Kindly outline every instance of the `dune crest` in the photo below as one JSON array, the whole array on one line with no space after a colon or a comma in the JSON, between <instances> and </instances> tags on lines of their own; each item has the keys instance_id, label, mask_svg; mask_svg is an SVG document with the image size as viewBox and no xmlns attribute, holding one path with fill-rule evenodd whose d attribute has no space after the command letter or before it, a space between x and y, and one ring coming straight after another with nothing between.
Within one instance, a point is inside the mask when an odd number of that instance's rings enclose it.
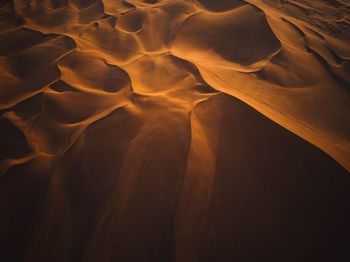
<instances>
[{"instance_id":1,"label":"dune crest","mask_svg":"<svg viewBox=\"0 0 350 262\"><path fill-rule=\"evenodd\" d=\"M348 208L350 204L350 7L347 1L305 0L13 0L0 2L0 187L0 253L5 261L330 261L349 261L348 247L350 232Z\"/></svg>"}]
</instances>

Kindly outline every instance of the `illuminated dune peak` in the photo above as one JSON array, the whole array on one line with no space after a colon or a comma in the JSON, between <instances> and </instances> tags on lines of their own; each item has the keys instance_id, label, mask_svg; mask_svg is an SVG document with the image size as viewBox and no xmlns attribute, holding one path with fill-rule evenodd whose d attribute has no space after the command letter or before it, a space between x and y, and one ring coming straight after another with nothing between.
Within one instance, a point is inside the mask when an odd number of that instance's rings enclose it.
<instances>
[{"instance_id":1,"label":"illuminated dune peak","mask_svg":"<svg viewBox=\"0 0 350 262\"><path fill-rule=\"evenodd\" d=\"M346 0L124 0L5 0L0 3L0 224L0 261L178 261L292 261L349 261L350 208L350 6Z\"/></svg>"}]
</instances>

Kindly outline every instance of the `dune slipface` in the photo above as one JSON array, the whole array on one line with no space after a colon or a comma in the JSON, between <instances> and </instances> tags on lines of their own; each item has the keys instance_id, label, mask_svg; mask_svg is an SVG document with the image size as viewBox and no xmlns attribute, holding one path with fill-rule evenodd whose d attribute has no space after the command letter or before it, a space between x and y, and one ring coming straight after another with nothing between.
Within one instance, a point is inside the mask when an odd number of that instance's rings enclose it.
<instances>
[{"instance_id":1,"label":"dune slipface","mask_svg":"<svg viewBox=\"0 0 350 262\"><path fill-rule=\"evenodd\" d=\"M176 261L180 262L211 261L306 261L350 261L350 6L348 1L306 0L127 0L4 0L0 5L0 261L88 261Z\"/></svg>"}]
</instances>

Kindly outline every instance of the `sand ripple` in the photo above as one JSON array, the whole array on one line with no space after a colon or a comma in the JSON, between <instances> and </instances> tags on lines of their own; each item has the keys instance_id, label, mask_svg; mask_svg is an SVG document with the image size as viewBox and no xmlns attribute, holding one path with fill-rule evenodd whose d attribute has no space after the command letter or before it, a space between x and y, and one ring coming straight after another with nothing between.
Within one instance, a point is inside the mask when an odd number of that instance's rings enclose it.
<instances>
[{"instance_id":1,"label":"sand ripple","mask_svg":"<svg viewBox=\"0 0 350 262\"><path fill-rule=\"evenodd\" d=\"M348 1L254 0L128 0L15 0L0 2L0 205L3 211L0 221L0 252L6 261L284 261L349 261L345 253L350 233L348 213L350 176L350 7Z\"/></svg>"}]
</instances>

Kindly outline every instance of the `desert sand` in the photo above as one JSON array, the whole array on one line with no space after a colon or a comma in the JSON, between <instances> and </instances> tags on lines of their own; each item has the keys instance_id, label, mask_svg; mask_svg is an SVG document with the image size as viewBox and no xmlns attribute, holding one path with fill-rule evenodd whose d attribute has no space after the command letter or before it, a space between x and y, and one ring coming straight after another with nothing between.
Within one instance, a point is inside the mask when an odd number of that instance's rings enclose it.
<instances>
[{"instance_id":1,"label":"desert sand","mask_svg":"<svg viewBox=\"0 0 350 262\"><path fill-rule=\"evenodd\" d=\"M350 261L350 2L345 0L21 0L0 1L0 261L70 262L155 261L195 262L199 261L275 262Z\"/></svg>"}]
</instances>

